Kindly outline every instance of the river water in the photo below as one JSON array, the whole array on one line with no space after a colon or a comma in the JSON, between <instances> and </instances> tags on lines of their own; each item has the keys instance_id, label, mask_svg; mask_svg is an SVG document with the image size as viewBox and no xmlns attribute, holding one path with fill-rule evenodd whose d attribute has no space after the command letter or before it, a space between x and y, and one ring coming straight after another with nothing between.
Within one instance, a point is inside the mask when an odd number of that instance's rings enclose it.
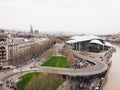
<instances>
[{"instance_id":1,"label":"river water","mask_svg":"<svg viewBox=\"0 0 120 90\"><path fill-rule=\"evenodd\" d=\"M120 47L116 46L115 45L116 51L117 52L113 53L112 59L111 57L112 63L112 65L109 71L106 82L104 86L103 90L120 90Z\"/></svg>"}]
</instances>

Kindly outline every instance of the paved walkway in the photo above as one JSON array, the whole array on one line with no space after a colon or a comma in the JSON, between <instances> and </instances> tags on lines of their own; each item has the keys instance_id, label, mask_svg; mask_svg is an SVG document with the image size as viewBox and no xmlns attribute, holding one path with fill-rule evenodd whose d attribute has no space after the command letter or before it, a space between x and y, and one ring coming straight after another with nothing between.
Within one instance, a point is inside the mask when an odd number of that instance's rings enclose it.
<instances>
[{"instance_id":1,"label":"paved walkway","mask_svg":"<svg viewBox=\"0 0 120 90\"><path fill-rule=\"evenodd\" d=\"M99 74L105 72L107 69L108 71L108 65L103 62L99 60L96 60L96 58L92 58L92 59L89 57L87 57L78 53L73 53L75 54L81 58L85 59L86 60L95 64L94 66L87 68L80 69L68 68L62 68L50 67L40 66L37 71L40 72L50 73L55 74L67 75L74 76L86 76Z\"/></svg>"},{"instance_id":2,"label":"paved walkway","mask_svg":"<svg viewBox=\"0 0 120 90\"><path fill-rule=\"evenodd\" d=\"M94 53L90 54L89 52L88 55L85 55L79 52L75 51L72 50L73 54L78 57L82 58L88 61L89 62L96 64L95 65L91 67L87 68L80 69L68 68L62 68L50 67L40 66L38 70L38 72L52 73L55 74L67 75L76 76L83 76L94 75L102 73L108 70L108 65L102 61L101 60L104 55L98 54L98 55ZM62 44L56 44L57 47L62 48L63 48L64 44L60 45Z\"/></svg>"}]
</instances>

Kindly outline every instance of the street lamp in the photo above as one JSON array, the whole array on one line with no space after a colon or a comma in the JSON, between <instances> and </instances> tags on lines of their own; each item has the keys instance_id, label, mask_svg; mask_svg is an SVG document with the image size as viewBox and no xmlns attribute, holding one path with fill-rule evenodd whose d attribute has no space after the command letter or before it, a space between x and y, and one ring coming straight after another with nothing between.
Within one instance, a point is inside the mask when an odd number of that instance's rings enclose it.
<instances>
[{"instance_id":1,"label":"street lamp","mask_svg":"<svg viewBox=\"0 0 120 90\"><path fill-rule=\"evenodd\" d=\"M22 65L20 65L21 67L20 66L21 72L21 78L22 76Z\"/></svg>"}]
</instances>

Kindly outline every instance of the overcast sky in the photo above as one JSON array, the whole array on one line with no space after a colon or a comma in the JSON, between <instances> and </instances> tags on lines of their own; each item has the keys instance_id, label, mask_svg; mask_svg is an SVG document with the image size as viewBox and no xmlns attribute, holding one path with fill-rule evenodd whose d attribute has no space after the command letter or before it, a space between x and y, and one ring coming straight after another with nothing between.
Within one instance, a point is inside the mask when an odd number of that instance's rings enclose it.
<instances>
[{"instance_id":1,"label":"overcast sky","mask_svg":"<svg viewBox=\"0 0 120 90\"><path fill-rule=\"evenodd\" d=\"M0 28L17 29L22 29L29 30L30 24L32 24L34 28L34 29L38 29L44 31L63 31L70 32L89 33L105 34L108 33L115 33L120 32L120 0L0 0Z\"/></svg>"}]
</instances>

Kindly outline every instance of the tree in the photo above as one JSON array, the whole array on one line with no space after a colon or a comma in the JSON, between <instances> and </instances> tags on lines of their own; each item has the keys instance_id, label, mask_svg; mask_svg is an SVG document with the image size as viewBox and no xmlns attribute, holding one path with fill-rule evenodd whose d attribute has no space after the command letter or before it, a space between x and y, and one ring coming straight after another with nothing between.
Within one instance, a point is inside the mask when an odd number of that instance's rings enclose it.
<instances>
[{"instance_id":1,"label":"tree","mask_svg":"<svg viewBox=\"0 0 120 90\"><path fill-rule=\"evenodd\" d=\"M62 54L66 56L69 63L71 67L75 64L75 59L73 54L71 50L66 47L62 49L61 52Z\"/></svg>"}]
</instances>

